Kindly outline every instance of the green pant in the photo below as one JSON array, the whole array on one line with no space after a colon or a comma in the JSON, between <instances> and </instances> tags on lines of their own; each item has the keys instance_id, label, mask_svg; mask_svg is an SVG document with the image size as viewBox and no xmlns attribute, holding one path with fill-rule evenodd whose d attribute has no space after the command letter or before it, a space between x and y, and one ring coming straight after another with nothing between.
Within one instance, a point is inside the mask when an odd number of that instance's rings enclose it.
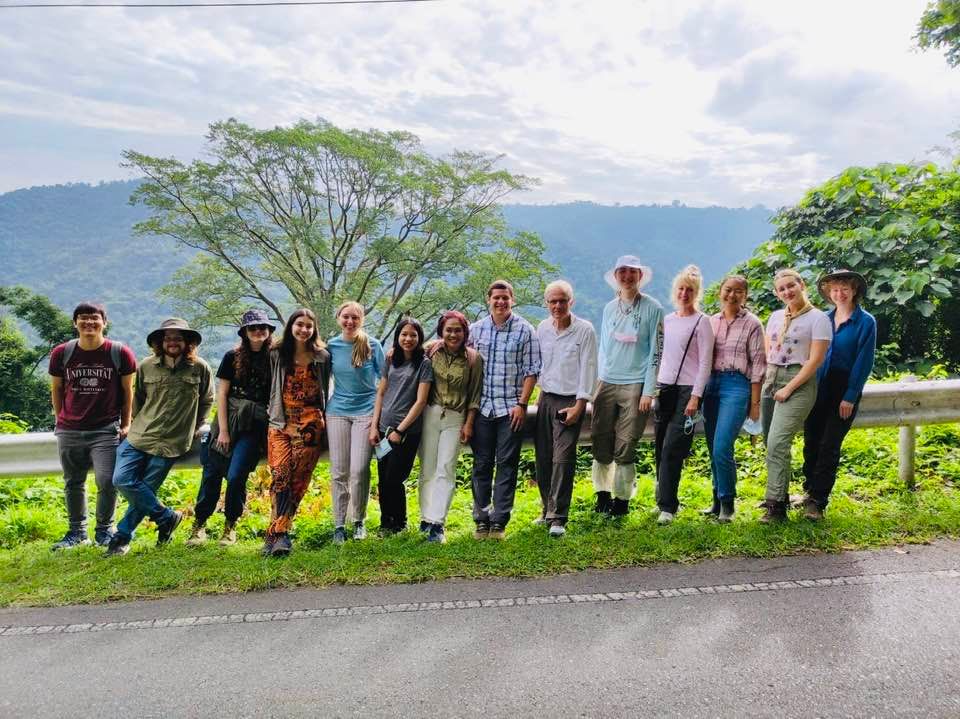
<instances>
[{"instance_id":1,"label":"green pant","mask_svg":"<svg viewBox=\"0 0 960 719\"><path fill-rule=\"evenodd\" d=\"M792 443L794 436L802 430L806 418L815 404L817 389L815 376L794 391L785 402L776 402L772 396L787 384L799 373L801 365L780 366L769 364L761 394L762 421L766 446L766 464L767 468L766 501L787 502L789 497L789 483L792 476Z\"/></svg>"}]
</instances>

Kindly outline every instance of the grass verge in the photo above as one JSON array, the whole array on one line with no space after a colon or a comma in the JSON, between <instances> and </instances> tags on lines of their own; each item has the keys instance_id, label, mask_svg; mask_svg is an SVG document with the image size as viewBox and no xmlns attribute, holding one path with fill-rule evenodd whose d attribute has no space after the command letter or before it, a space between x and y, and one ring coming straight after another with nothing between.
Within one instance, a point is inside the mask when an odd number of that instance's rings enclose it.
<instances>
[{"instance_id":1,"label":"grass verge","mask_svg":"<svg viewBox=\"0 0 960 719\"><path fill-rule=\"evenodd\" d=\"M260 558L260 535L265 524L266 502L262 484L253 487L238 546L223 550L213 541L198 549L185 547L186 521L169 547L153 548L154 532L143 526L130 555L106 560L101 549L90 547L52 554L48 547L65 529L59 478L14 479L0 488L0 606L49 606L194 594L235 592L287 587L418 582L455 577L532 577L596 568L624 567L732 556L764 557L805 552L843 550L928 541L939 536L960 537L960 426L925 427L918 441L917 488L909 492L897 482L896 429L855 430L844 446L844 461L826 520L815 525L793 515L785 526L759 525L757 503L763 496L763 452L743 439L736 448L741 470L736 522L724 526L701 518L696 511L709 502L709 461L701 439L697 439L681 485L682 508L674 525L656 527L649 447L640 450L638 493L628 517L615 522L592 513L593 494L587 471L578 476L567 536L551 541L543 528L530 525L539 512L539 491L525 480L518 490L514 514L504 542L473 541L469 488L459 487L448 522L448 543L442 547L426 543L416 529L418 518L415 488L408 492L411 529L393 537L332 546L327 471L321 468L296 523L295 551L285 561ZM166 501L177 506L191 507L199 475L195 471L174 473L164 487ZM367 526L375 529L379 520L375 501L371 502ZM590 456L584 451L579 465L586 470ZM210 522L215 531L222 522L222 514Z\"/></svg>"}]
</instances>

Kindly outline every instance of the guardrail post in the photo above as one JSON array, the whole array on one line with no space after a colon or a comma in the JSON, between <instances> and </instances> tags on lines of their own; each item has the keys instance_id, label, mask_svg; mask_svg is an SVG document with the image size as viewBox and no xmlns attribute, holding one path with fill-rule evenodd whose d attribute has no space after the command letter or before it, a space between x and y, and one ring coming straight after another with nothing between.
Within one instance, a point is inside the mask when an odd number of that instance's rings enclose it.
<instances>
[{"instance_id":1,"label":"guardrail post","mask_svg":"<svg viewBox=\"0 0 960 719\"><path fill-rule=\"evenodd\" d=\"M899 428L898 452L899 456L899 479L910 490L915 489L915 464L916 426L912 425L904 425ZM900 381L904 383L917 382L916 376L906 375Z\"/></svg>"}]
</instances>

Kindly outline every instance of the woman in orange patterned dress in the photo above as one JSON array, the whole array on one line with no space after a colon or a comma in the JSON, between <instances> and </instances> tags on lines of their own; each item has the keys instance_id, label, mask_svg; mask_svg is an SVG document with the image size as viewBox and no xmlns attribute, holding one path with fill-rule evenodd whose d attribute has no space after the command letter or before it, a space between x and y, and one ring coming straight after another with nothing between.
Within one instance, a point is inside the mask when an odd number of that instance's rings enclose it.
<instances>
[{"instance_id":1,"label":"woman in orange patterned dress","mask_svg":"<svg viewBox=\"0 0 960 719\"><path fill-rule=\"evenodd\" d=\"M330 374L330 356L319 336L315 316L309 309L299 309L289 317L280 340L271 351L272 382L269 406L268 461L272 477L270 491L272 503L271 521L267 530L263 550L264 556L287 556L293 547L288 533L299 504L307 490L314 470L325 445L325 414Z\"/></svg>"}]
</instances>

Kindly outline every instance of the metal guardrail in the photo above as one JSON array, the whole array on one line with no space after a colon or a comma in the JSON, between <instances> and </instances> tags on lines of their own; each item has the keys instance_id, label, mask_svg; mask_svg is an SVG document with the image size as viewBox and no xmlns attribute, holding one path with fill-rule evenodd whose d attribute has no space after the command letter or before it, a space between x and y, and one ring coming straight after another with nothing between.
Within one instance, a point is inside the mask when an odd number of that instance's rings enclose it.
<instances>
[{"instance_id":1,"label":"metal guardrail","mask_svg":"<svg viewBox=\"0 0 960 719\"><path fill-rule=\"evenodd\" d=\"M854 427L896 426L901 428L899 445L900 479L909 486L913 484L915 433L917 426L960 421L960 380L916 381L908 376L899 382L887 384L870 384L866 385ZM55 436L50 432L13 435L0 435L0 477L19 477L61 473ZM535 409L532 405L529 409L524 431L526 443L532 442ZM580 440L581 444L590 444L591 413L589 405ZM199 455L195 450L177 461L180 466L199 467ZM644 438L652 439L652 422L648 422Z\"/></svg>"}]
</instances>

